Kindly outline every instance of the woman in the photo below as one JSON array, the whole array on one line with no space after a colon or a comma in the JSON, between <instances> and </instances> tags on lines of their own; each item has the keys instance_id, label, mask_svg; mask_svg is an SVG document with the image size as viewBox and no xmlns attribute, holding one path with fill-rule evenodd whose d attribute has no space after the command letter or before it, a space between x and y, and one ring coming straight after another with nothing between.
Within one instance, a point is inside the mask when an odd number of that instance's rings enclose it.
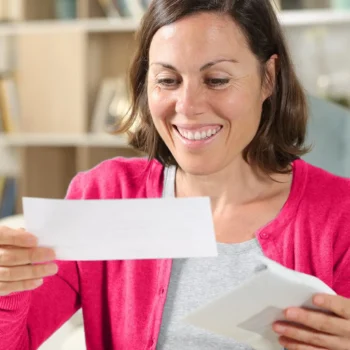
<instances>
[{"instance_id":1,"label":"woman","mask_svg":"<svg viewBox=\"0 0 350 350\"><path fill-rule=\"evenodd\" d=\"M86 262L62 262L31 265L54 260L54 253L36 246L35 238L26 232L2 228L0 232L0 292L0 321L1 349L35 349L78 309L83 307L87 349L250 349L233 341L180 323L181 318L200 305L220 295L250 276L255 267L255 257L264 254L290 268L317 276L333 288L339 296L318 295L313 302L329 313L321 313L292 307L284 312L289 323L277 323L270 326L280 336L281 348L310 350L319 349L341 350L350 348L350 255L349 251L350 239L350 181L330 174L299 159L307 150L304 144L307 116L305 97L293 69L277 19L268 0L154 0L141 25L136 56L130 73L133 99L133 109L121 132L133 129L132 144L150 155L150 159L111 159L74 178L68 190L67 199L90 199L210 196L219 252L218 259Z\"/></svg>"}]
</instances>

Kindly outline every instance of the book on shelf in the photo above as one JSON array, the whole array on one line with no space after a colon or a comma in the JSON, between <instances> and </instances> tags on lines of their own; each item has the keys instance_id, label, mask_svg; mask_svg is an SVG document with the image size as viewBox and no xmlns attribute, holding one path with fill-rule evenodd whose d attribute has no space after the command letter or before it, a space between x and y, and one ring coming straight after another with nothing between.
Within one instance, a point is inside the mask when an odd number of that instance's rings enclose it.
<instances>
[{"instance_id":1,"label":"book on shelf","mask_svg":"<svg viewBox=\"0 0 350 350\"><path fill-rule=\"evenodd\" d=\"M100 5L104 12L107 17L116 17L135 18L139 19L143 16L151 1L152 0L98 0Z\"/></svg>"},{"instance_id":2,"label":"book on shelf","mask_svg":"<svg viewBox=\"0 0 350 350\"><path fill-rule=\"evenodd\" d=\"M0 35L0 74L2 75L14 71L15 63L16 59L15 50L15 41L14 37L7 35Z\"/></svg>"},{"instance_id":3,"label":"book on shelf","mask_svg":"<svg viewBox=\"0 0 350 350\"><path fill-rule=\"evenodd\" d=\"M5 132L5 128L4 127L2 113L0 108L0 135Z\"/></svg>"},{"instance_id":4,"label":"book on shelf","mask_svg":"<svg viewBox=\"0 0 350 350\"><path fill-rule=\"evenodd\" d=\"M127 94L125 79L120 77L118 78L110 77L105 79L101 83L96 100L91 123L91 131L94 133L101 133L112 132L118 125L121 119L127 116L130 108L130 103Z\"/></svg>"},{"instance_id":5,"label":"book on shelf","mask_svg":"<svg viewBox=\"0 0 350 350\"><path fill-rule=\"evenodd\" d=\"M20 117L20 111L18 91L16 80L13 75L5 75L0 78L0 105L1 127L0 132L10 133L19 131Z\"/></svg>"},{"instance_id":6,"label":"book on shelf","mask_svg":"<svg viewBox=\"0 0 350 350\"><path fill-rule=\"evenodd\" d=\"M20 21L24 20L24 5L25 0L0 0L0 21L5 22L11 22Z\"/></svg>"},{"instance_id":7,"label":"book on shelf","mask_svg":"<svg viewBox=\"0 0 350 350\"><path fill-rule=\"evenodd\" d=\"M99 3L104 13L107 17L112 17L110 18L116 17L120 17L121 15L119 11L119 8L115 6L111 0L98 0Z\"/></svg>"},{"instance_id":8,"label":"book on shelf","mask_svg":"<svg viewBox=\"0 0 350 350\"><path fill-rule=\"evenodd\" d=\"M149 7L152 0L141 0L142 6L143 4L144 9L148 9L148 7Z\"/></svg>"},{"instance_id":9,"label":"book on shelf","mask_svg":"<svg viewBox=\"0 0 350 350\"><path fill-rule=\"evenodd\" d=\"M16 206L17 186L17 180L13 177L8 177L0 176L0 218L3 218L14 215L16 212Z\"/></svg>"},{"instance_id":10,"label":"book on shelf","mask_svg":"<svg viewBox=\"0 0 350 350\"><path fill-rule=\"evenodd\" d=\"M140 0L117 0L115 1L119 4L121 13L123 17L126 17L141 18L145 12L145 10Z\"/></svg>"}]
</instances>

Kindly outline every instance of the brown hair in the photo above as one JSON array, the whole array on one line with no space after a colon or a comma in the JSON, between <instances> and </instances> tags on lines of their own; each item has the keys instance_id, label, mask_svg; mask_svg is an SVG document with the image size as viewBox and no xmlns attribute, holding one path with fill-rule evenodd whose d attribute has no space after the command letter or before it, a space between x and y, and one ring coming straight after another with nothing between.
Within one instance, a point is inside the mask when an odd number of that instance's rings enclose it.
<instances>
[{"instance_id":1,"label":"brown hair","mask_svg":"<svg viewBox=\"0 0 350 350\"><path fill-rule=\"evenodd\" d=\"M159 135L153 123L148 106L147 95L147 80L149 51L153 37L160 28L175 22L186 16L200 12L215 12L230 15L240 27L247 39L250 48L261 64L263 81L268 80L266 63L273 54L277 54L279 58L275 86L272 96L264 102L260 126L256 135L244 151L244 159L252 165L267 174L278 173L286 173L290 171L289 166L292 161L307 152L307 148L304 146L308 116L306 100L303 90L296 76L286 45L281 28L270 0L153 0L142 21L141 26L137 34L137 50L130 71L129 80L132 106L129 115L122 123L118 132L128 132L130 139L130 144L139 150L148 154L151 159L155 158L165 165L178 165L164 142Z\"/></svg>"}]
</instances>

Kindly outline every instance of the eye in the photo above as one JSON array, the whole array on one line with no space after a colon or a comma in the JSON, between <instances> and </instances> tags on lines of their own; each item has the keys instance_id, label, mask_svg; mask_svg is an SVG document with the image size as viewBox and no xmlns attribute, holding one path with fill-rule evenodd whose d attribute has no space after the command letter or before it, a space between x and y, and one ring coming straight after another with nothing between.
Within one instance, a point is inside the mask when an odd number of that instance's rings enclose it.
<instances>
[{"instance_id":1,"label":"eye","mask_svg":"<svg viewBox=\"0 0 350 350\"><path fill-rule=\"evenodd\" d=\"M213 87L221 87L227 85L230 81L230 79L226 78L209 78L205 80L205 82L208 86Z\"/></svg>"},{"instance_id":2,"label":"eye","mask_svg":"<svg viewBox=\"0 0 350 350\"><path fill-rule=\"evenodd\" d=\"M180 81L176 79L168 78L161 78L156 80L157 84L158 85L168 88L172 88L178 86L180 83Z\"/></svg>"}]
</instances>

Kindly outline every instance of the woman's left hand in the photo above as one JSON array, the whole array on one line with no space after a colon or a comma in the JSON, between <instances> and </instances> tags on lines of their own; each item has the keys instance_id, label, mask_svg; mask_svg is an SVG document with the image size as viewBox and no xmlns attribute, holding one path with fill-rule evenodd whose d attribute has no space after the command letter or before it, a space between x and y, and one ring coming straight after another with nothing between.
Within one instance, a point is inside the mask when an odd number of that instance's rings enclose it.
<instances>
[{"instance_id":1,"label":"woman's left hand","mask_svg":"<svg viewBox=\"0 0 350 350\"><path fill-rule=\"evenodd\" d=\"M285 317L288 322L278 322L273 325L273 329L280 337L280 344L289 350L350 350L350 299L339 296L326 295L322 294L314 296L313 302L316 306L320 307L326 311L331 312L331 314L299 308L290 308L285 311Z\"/></svg>"}]
</instances>

